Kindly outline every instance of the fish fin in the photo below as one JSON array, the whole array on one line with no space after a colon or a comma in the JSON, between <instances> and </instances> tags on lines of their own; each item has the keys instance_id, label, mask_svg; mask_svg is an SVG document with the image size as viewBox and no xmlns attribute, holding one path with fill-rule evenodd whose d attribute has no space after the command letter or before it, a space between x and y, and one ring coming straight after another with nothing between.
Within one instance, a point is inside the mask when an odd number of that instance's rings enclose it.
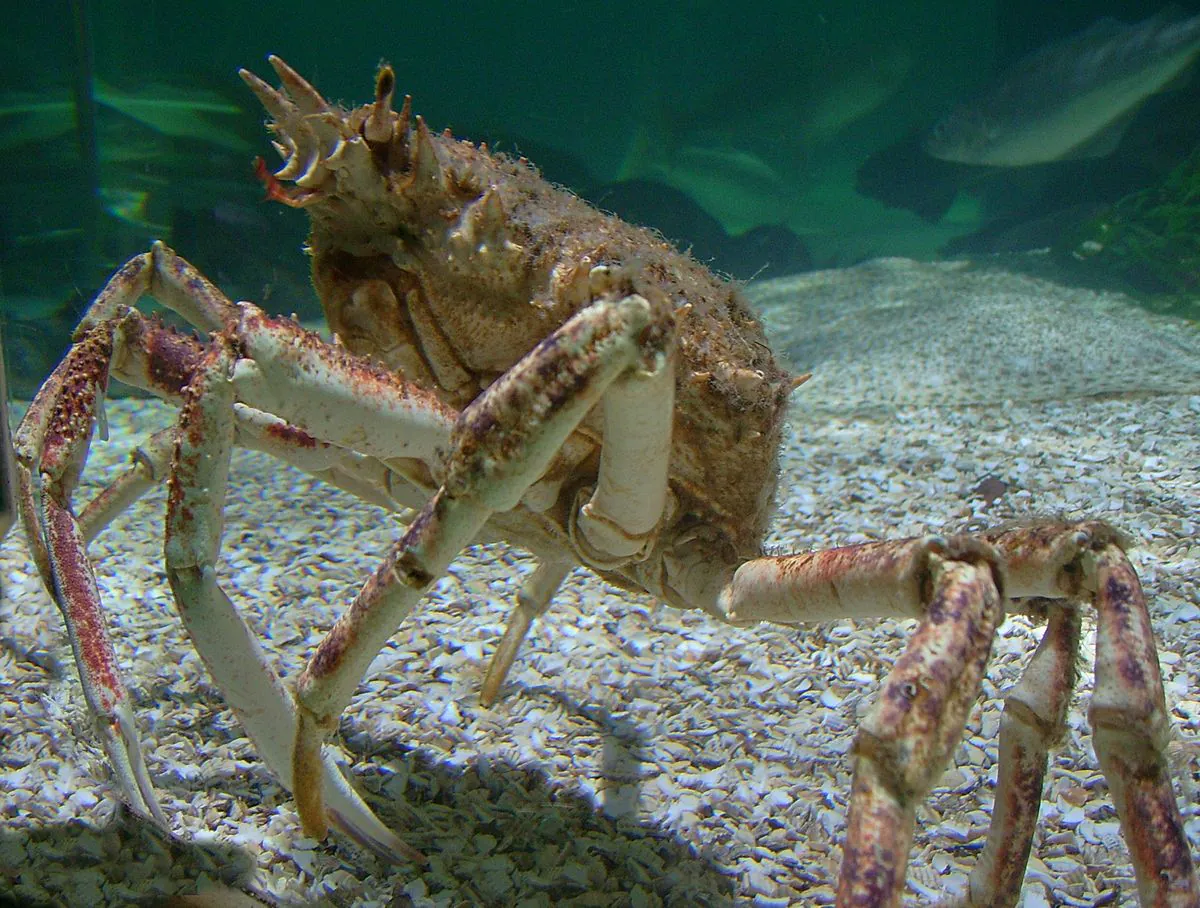
<instances>
[{"instance_id":1,"label":"fish fin","mask_svg":"<svg viewBox=\"0 0 1200 908\"><path fill-rule=\"evenodd\" d=\"M196 140L234 152L245 153L252 149L252 144L236 132L217 123L212 117L245 117L242 109L201 92L170 91L161 88L157 94L150 90L138 93L123 93L98 81L95 94L97 104L136 121L160 134L173 137Z\"/></svg>"},{"instance_id":2,"label":"fish fin","mask_svg":"<svg viewBox=\"0 0 1200 908\"><path fill-rule=\"evenodd\" d=\"M645 105L643 115L637 125L614 182L638 179L653 179L661 177L661 173L674 156L678 145L679 127L667 104L658 92L654 92Z\"/></svg>"}]
</instances>

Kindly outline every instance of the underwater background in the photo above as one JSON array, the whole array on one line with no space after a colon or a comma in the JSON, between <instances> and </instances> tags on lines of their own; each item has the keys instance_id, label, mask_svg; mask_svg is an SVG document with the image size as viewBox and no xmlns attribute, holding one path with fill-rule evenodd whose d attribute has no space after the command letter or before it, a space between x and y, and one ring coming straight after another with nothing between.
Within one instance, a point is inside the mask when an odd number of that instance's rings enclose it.
<instances>
[{"instance_id":1,"label":"underwater background","mask_svg":"<svg viewBox=\"0 0 1200 908\"><path fill-rule=\"evenodd\" d=\"M810 378L791 396L780 448L780 482L764 551L795 552L1054 519L1103 518L1125 532L1147 593L1173 734L1167 748L1192 855L1200 851L1200 235L1200 2L1058 2L526 3L51 3L8 4L0 40L0 321L15 413L59 362L84 309L120 265L163 239L231 296L318 326L323 316L309 277L307 214L268 200L258 161L277 167L263 110L237 74L242 66L278 84L266 55L278 54L335 103L367 103L384 60L429 126L533 162L549 179L629 221L649 226L740 283L781 364ZM169 834L124 808L83 698L65 625L17 528L0 541L0 906L174 905L209 890L211 904L442 908L454 905L831 905L842 856L854 733L914 628L906 618L733 628L574 570L524 646L496 709L480 704L479 685L536 559L504 544L468 546L379 655L339 728L350 776L385 822L433 860L399 868L336 836L321 845L301 834L288 792L262 760L182 625L164 568L163 482L90 541L89 555ZM233 452L220 580L289 685L409 519L256 450ZM1064 741L1053 757L1020 906L1134 904L1136 882L1086 717L1095 677L1083 666ZM982 694L946 776L920 809L904 905L922 906L964 893L992 813L1001 710L1042 637L1039 625L1014 614L996 638ZM179 420L178 407L113 383L75 503L150 464L143 452ZM0 518L12 518L11 483L0 475Z\"/></svg>"},{"instance_id":2,"label":"underwater background","mask_svg":"<svg viewBox=\"0 0 1200 908\"><path fill-rule=\"evenodd\" d=\"M400 86L431 125L534 161L547 177L633 222L654 226L714 268L743 280L849 265L880 256L978 256L1052 250L1033 264L1065 272L1071 281L1130 291L1156 309L1196 318L1198 85L1187 61L1171 83L1121 107L1115 143L1098 155L998 166L938 159L925 148L930 130L955 106L981 96L1015 62L1112 17L1134 25L1160 13L1159 3L913 0L871 4L824 2L677 5L659 2L450 4L316 3L55 3L10 5L0 58L0 298L13 392L27 396L61 354L82 307L119 263L163 238L232 295L305 318L319 317L301 250L306 227L304 214L266 203L252 167L256 155L274 161L258 106L235 73L240 66L262 70L267 53L277 53L331 97L349 105L366 100L379 61L394 63ZM1047 81L1046 90L1067 106L1073 90ZM1177 20L1200 10L1191 2L1170 8ZM1066 59L1060 68L1082 73L1089 61ZM1032 109L1047 99L1016 100Z\"/></svg>"}]
</instances>

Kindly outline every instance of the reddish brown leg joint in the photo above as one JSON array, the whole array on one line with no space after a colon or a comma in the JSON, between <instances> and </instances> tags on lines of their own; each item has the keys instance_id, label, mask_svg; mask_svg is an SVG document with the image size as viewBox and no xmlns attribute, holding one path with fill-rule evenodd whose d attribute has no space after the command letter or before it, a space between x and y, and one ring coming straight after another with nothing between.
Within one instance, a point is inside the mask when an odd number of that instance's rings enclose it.
<instances>
[{"instance_id":1,"label":"reddish brown leg joint","mask_svg":"<svg viewBox=\"0 0 1200 908\"><path fill-rule=\"evenodd\" d=\"M1109 785L1131 851L1142 906L1199 906L1200 896L1191 854L1172 787L1165 753L1170 734L1161 675L1151 624L1139 581L1123 550L1113 542L1100 541L1093 550L1097 620L1096 687L1090 714L1098 760Z\"/></svg>"},{"instance_id":2,"label":"reddish brown leg joint","mask_svg":"<svg viewBox=\"0 0 1200 908\"><path fill-rule=\"evenodd\" d=\"M998 777L993 812L986 845L970 879L970 905L1014 906L1019 898L1037 823L1047 769L1049 748L1058 742L1065 731L1066 715L1074 687L1081 626L1080 610L1073 605L1051 600L1036 600L1025 604L1026 608L1045 613L1048 622L1040 644L1019 682L1007 696L999 736Z\"/></svg>"},{"instance_id":3,"label":"reddish brown leg joint","mask_svg":"<svg viewBox=\"0 0 1200 908\"><path fill-rule=\"evenodd\" d=\"M931 595L925 617L886 680L875 705L863 723L855 744L856 762L845 849L837 897L839 906L898 906L903 890L916 808L940 774L961 737L968 712L977 696L996 626L1004 614L993 560L980 546L950 555L930 554Z\"/></svg>"}]
</instances>

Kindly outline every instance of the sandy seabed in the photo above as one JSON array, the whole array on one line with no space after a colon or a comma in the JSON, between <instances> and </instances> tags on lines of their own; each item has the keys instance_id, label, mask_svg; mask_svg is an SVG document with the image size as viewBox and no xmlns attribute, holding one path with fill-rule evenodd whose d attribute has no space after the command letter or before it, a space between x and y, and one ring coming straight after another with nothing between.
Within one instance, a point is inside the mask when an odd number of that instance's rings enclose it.
<instances>
[{"instance_id":1,"label":"sandy seabed","mask_svg":"<svg viewBox=\"0 0 1200 908\"><path fill-rule=\"evenodd\" d=\"M92 547L120 661L136 702L144 753L174 835L165 836L121 807L87 716L60 615L39 584L18 531L0 546L0 761L0 895L21 904L120 905L227 884L279 905L831 905L843 839L853 732L914 625L904 621L735 629L608 588L582 569L574 573L520 654L500 703L481 708L478 687L530 560L496 545L468 550L376 660L343 721L340 740L349 773L383 819L432 859L427 867L385 863L339 836L319 844L300 835L293 806L223 703L174 613L161 562L163 497L159 489L122 516ZM912 405L839 417L827 386L818 407L808 408L800 391L786 437L781 498L770 546L791 551L1047 517L1101 517L1126 530L1149 598L1176 738L1169 752L1194 854L1200 854L1200 432L1200 394L1148 393L1117 399ZM292 678L400 530L394 518L261 455L239 451L232 469L221 579L287 677ZM1022 905L1121 905L1136 899L1126 850L1086 724L1094 627L1085 618L1084 667L1064 744L1054 755ZM1000 708L1038 639L1038 629L1015 617L999 631L985 687L951 767L918 816L907 903L921 905L963 889L989 820ZM132 444L173 417L169 407L141 400L109 403L110 441L96 444L81 500L121 469ZM976 493L988 475L1004 485L994 501Z\"/></svg>"}]
</instances>

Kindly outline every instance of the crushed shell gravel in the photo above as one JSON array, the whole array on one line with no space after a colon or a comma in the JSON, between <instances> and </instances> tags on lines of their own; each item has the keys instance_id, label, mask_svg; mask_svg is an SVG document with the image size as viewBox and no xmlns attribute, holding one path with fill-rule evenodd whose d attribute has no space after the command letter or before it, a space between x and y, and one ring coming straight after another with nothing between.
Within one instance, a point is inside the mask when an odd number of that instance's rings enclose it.
<instances>
[{"instance_id":1,"label":"crushed shell gravel","mask_svg":"<svg viewBox=\"0 0 1200 908\"><path fill-rule=\"evenodd\" d=\"M428 868L385 864L338 836L322 844L301 836L292 803L257 757L177 622L161 565L162 492L158 490L122 518L92 546L119 659L132 688L149 768L175 835L168 839L120 807L87 716L60 616L41 588L18 531L0 546L0 762L0 895L24 904L115 905L228 884L274 904L339 906L832 904L850 782L848 753L858 721L913 628L910 621L737 629L612 590L578 569L521 652L501 701L490 710L479 706L478 687L529 560L499 545L467 551L380 655L344 717L340 738L349 771L379 815L431 858ZM910 406L885 415L830 416L827 401L807 409L800 391L789 427L773 548L797 550L1048 516L1102 516L1130 532L1159 637L1168 703L1177 734L1170 755L1194 853L1200 853L1200 474L1200 395L1173 394L1122 400ZM234 460L220 575L287 678L291 679L398 531L393 518L259 455L240 451ZM1085 666L1064 746L1054 755L1022 905L1129 905L1135 898L1131 867L1085 721L1093 625L1085 623ZM1038 641L1037 629L1015 617L1000 629L984 690L950 769L919 813L906 902L918 906L963 890L989 820L1001 699ZM110 444L96 443L81 500L120 467L131 441L166 423L173 411L157 403L116 401L108 406Z\"/></svg>"}]
</instances>

